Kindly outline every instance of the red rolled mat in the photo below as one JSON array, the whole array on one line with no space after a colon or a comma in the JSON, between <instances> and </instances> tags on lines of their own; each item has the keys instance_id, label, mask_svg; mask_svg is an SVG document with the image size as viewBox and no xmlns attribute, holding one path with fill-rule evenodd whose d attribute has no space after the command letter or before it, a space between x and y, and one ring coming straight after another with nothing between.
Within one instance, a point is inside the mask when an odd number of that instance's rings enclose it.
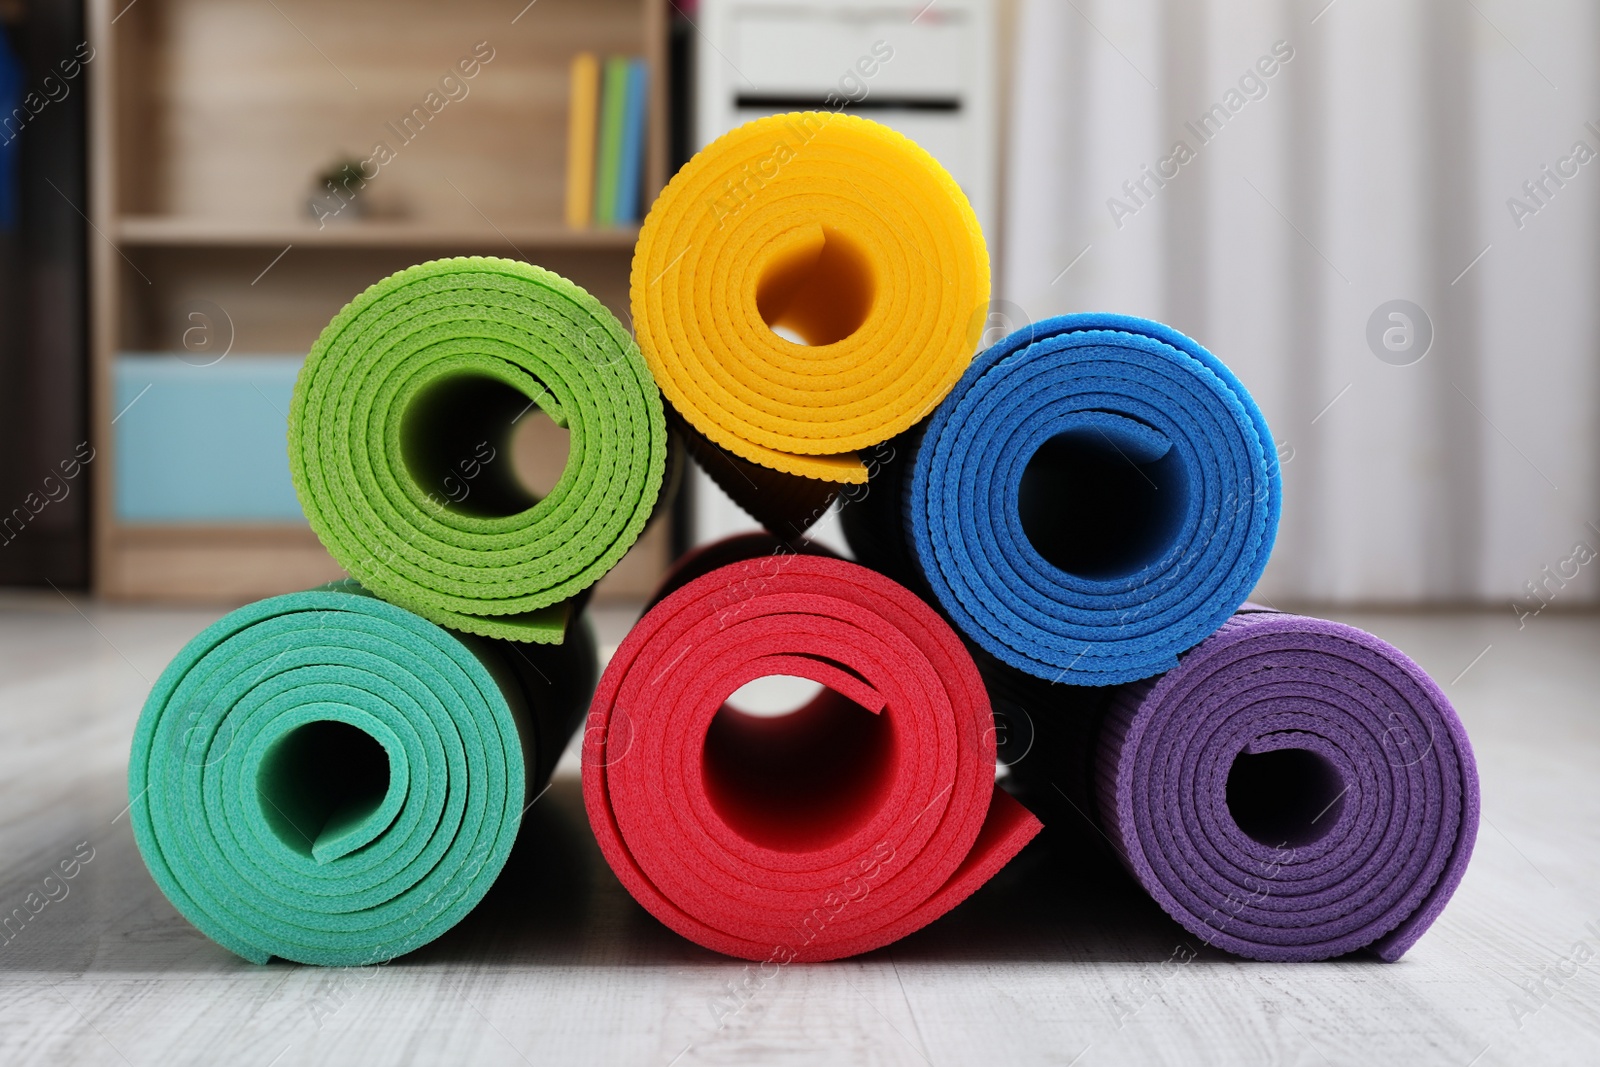
<instances>
[{"instance_id":1,"label":"red rolled mat","mask_svg":"<svg viewBox=\"0 0 1600 1067\"><path fill-rule=\"evenodd\" d=\"M666 582L667 593L630 632L601 678L584 739L584 795L590 821L607 861L636 900L670 928L705 947L750 960L814 961L840 958L887 945L948 912L1004 866L1041 828L1037 819L994 784L995 736L988 698L972 659L949 626L912 593L885 577L838 558L784 551L721 565L729 556L772 547L772 540L758 536L713 545L685 561ZM826 687L805 708L778 718L757 718L724 706L727 698L745 683L770 674L808 678Z\"/></svg>"}]
</instances>

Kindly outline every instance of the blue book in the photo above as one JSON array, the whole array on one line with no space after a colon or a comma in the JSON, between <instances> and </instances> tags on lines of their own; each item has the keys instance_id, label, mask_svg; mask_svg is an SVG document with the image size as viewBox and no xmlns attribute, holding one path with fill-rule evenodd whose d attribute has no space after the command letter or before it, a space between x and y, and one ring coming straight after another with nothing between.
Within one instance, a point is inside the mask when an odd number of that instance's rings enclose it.
<instances>
[{"instance_id":1,"label":"blue book","mask_svg":"<svg viewBox=\"0 0 1600 1067\"><path fill-rule=\"evenodd\" d=\"M621 150L616 191L615 221L620 224L638 222L641 216L642 180L646 140L646 123L648 70L644 59L633 59L629 65Z\"/></svg>"}]
</instances>

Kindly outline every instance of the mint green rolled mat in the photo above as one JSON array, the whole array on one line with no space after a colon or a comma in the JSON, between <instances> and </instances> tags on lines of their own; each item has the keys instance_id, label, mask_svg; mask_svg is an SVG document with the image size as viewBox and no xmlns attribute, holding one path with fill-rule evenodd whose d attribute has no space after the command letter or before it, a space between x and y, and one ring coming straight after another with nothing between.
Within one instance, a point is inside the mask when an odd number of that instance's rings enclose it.
<instances>
[{"instance_id":1,"label":"mint green rolled mat","mask_svg":"<svg viewBox=\"0 0 1600 1067\"><path fill-rule=\"evenodd\" d=\"M344 966L379 963L424 945L455 925L480 901L506 862L527 806L536 798L587 707L597 674L594 639L586 622L577 622L560 645L523 645L453 634L348 582L269 599L233 611L192 639L161 675L144 706L134 735L129 768L130 811L138 848L161 891L188 920L214 941L254 963L276 956L304 963Z\"/></svg>"},{"instance_id":2,"label":"mint green rolled mat","mask_svg":"<svg viewBox=\"0 0 1600 1067\"><path fill-rule=\"evenodd\" d=\"M667 432L660 393L631 335L597 299L561 276L529 264L486 256L426 262L382 279L351 301L324 329L299 373L289 414L289 463L299 501L314 531L335 560L372 592L453 630L526 642L560 642L573 600L614 566L638 538L656 505L667 463ZM542 500L521 484L512 469L511 442L518 423L536 408L569 431L568 459L559 481Z\"/></svg>"}]
</instances>

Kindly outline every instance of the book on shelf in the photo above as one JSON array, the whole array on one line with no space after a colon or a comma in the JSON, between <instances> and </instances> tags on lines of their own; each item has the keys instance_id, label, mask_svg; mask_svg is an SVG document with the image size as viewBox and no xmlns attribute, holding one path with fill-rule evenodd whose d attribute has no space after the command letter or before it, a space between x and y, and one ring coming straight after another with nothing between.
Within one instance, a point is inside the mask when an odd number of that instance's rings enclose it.
<instances>
[{"instance_id":1,"label":"book on shelf","mask_svg":"<svg viewBox=\"0 0 1600 1067\"><path fill-rule=\"evenodd\" d=\"M641 58L629 62L620 162L616 193L615 221L620 224L637 223L640 218L647 98L647 66Z\"/></svg>"},{"instance_id":2,"label":"book on shelf","mask_svg":"<svg viewBox=\"0 0 1600 1067\"><path fill-rule=\"evenodd\" d=\"M626 108L629 61L624 57L614 55L606 60L603 72L598 152L596 161L594 219L599 225L613 225L616 221L617 186L623 142L623 123Z\"/></svg>"},{"instance_id":3,"label":"book on shelf","mask_svg":"<svg viewBox=\"0 0 1600 1067\"><path fill-rule=\"evenodd\" d=\"M641 57L611 56L602 61L591 53L581 53L572 60L570 83L566 217L572 227L625 225L637 223L641 217L649 87L649 68Z\"/></svg>"},{"instance_id":4,"label":"book on shelf","mask_svg":"<svg viewBox=\"0 0 1600 1067\"><path fill-rule=\"evenodd\" d=\"M600 90L600 64L595 54L584 52L573 57L570 70L570 87L566 200L566 218L568 225L577 228L587 227L593 216L593 199L596 132Z\"/></svg>"}]
</instances>

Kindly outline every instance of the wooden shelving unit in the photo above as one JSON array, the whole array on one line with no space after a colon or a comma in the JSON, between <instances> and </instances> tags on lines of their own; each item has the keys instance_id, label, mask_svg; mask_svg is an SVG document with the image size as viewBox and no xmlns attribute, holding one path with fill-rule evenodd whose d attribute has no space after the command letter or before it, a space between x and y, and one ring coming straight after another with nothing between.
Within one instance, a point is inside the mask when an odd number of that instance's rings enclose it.
<instances>
[{"instance_id":1,"label":"wooden shelving unit","mask_svg":"<svg viewBox=\"0 0 1600 1067\"><path fill-rule=\"evenodd\" d=\"M571 230L563 222L569 62L576 52L645 55L652 73L645 202L665 183L667 5L659 0L541 0L524 8L495 0L140 0L88 0L91 61L90 140L92 419L96 457L94 576L97 592L114 598L242 600L306 587L341 573L302 522L129 522L117 515L114 380L119 352L179 352L196 302L225 311L233 354L303 356L332 314L367 285L414 262L454 254L489 254L530 260L574 279L627 321L627 277L637 228ZM318 175L345 158L368 158L381 140L394 154L356 199L372 209L362 218L353 210L319 227L308 206ZM631 595L647 592L667 560L667 523L658 522L599 591ZM450 85L453 94L418 131L398 125L460 60L478 58L477 73ZM539 440L517 440L519 458Z\"/></svg>"},{"instance_id":2,"label":"wooden shelving unit","mask_svg":"<svg viewBox=\"0 0 1600 1067\"><path fill-rule=\"evenodd\" d=\"M572 229L562 225L522 225L476 228L383 220L369 220L320 228L311 223L274 224L159 216L125 216L117 221L116 240L123 247L268 248L378 248L495 247L514 252L516 246L563 250L609 249L631 253L638 236L637 226L582 229Z\"/></svg>"}]
</instances>

